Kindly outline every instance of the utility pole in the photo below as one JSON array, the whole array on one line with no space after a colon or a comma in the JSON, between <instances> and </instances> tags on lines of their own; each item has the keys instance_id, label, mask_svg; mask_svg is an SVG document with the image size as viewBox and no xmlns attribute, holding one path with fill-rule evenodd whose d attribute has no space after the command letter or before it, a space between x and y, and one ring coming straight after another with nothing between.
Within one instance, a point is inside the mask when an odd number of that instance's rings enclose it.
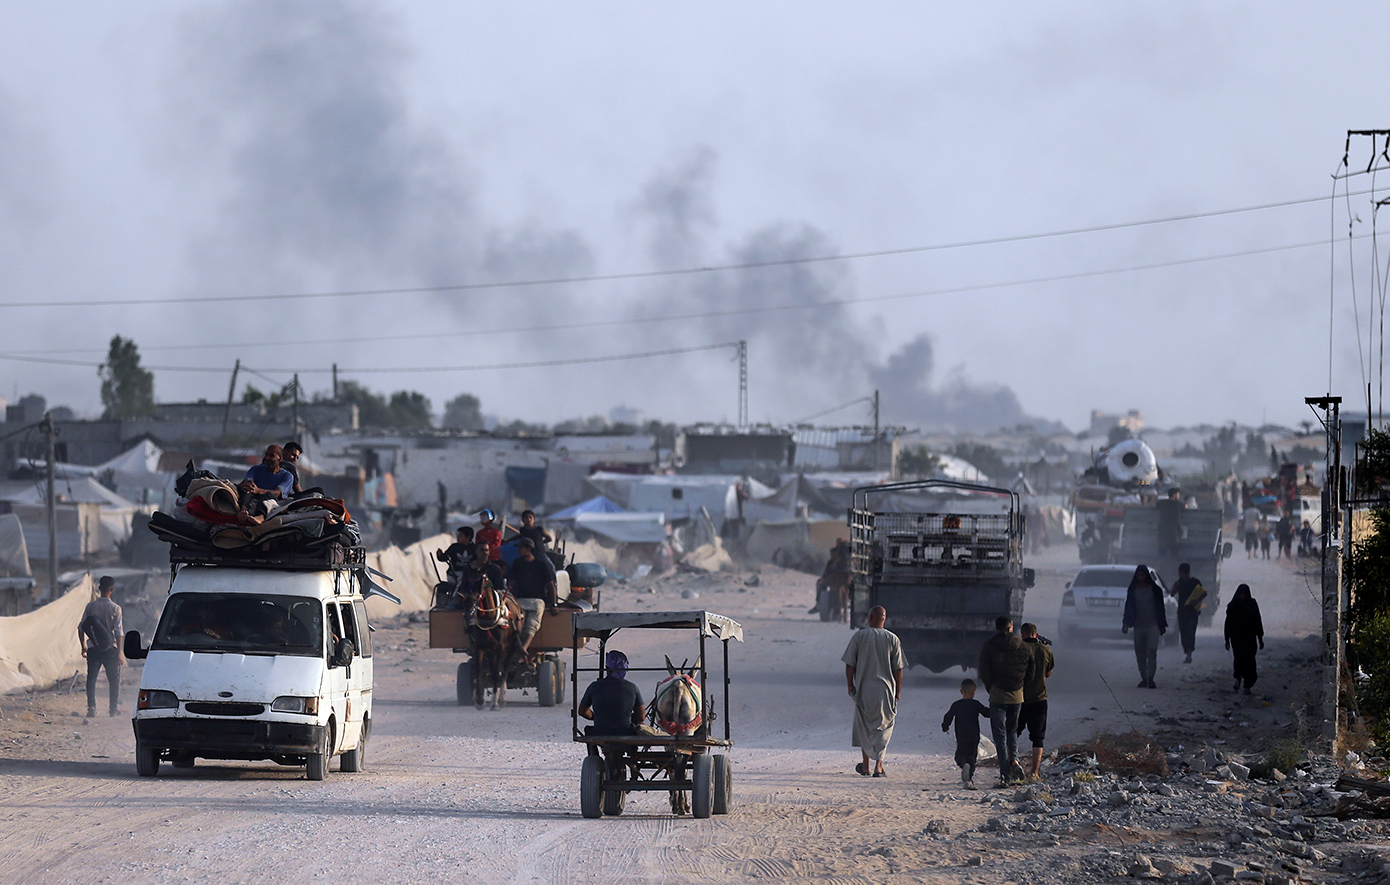
<instances>
[{"instance_id":1,"label":"utility pole","mask_svg":"<svg viewBox=\"0 0 1390 885\"><path fill-rule=\"evenodd\" d=\"M1341 727L1341 677L1345 648L1343 629L1344 606L1342 581L1343 541L1340 523L1341 507L1345 497L1342 487L1340 397L1306 397L1305 402L1310 406L1323 411L1327 417L1320 420L1325 428L1326 442L1325 479L1322 494L1321 554L1324 657L1325 669L1323 708L1324 734L1330 741L1332 752L1337 751Z\"/></svg>"},{"instance_id":2,"label":"utility pole","mask_svg":"<svg viewBox=\"0 0 1390 885\"><path fill-rule=\"evenodd\" d=\"M224 418L222 426L222 437L226 437L230 413L233 402L240 364L239 357L235 363L229 387L229 392L226 406L224 410Z\"/></svg>"},{"instance_id":3,"label":"utility pole","mask_svg":"<svg viewBox=\"0 0 1390 885\"><path fill-rule=\"evenodd\" d=\"M880 460L880 391L876 389L873 396L873 425L874 429L873 442L873 467L876 472L881 469Z\"/></svg>"},{"instance_id":4,"label":"utility pole","mask_svg":"<svg viewBox=\"0 0 1390 885\"><path fill-rule=\"evenodd\" d=\"M747 355L747 340L739 340L738 345L739 373L739 406L738 427L747 428L749 424L748 409L748 378Z\"/></svg>"},{"instance_id":5,"label":"utility pole","mask_svg":"<svg viewBox=\"0 0 1390 885\"><path fill-rule=\"evenodd\" d=\"M333 400L336 405L338 402L339 394L338 371L337 363L332 363L332 382Z\"/></svg>"},{"instance_id":6,"label":"utility pole","mask_svg":"<svg viewBox=\"0 0 1390 885\"><path fill-rule=\"evenodd\" d=\"M57 576L58 564L56 499L55 495L56 431L51 412L46 412L40 425L46 437L46 502L47 506L49 601L57 599Z\"/></svg>"},{"instance_id":7,"label":"utility pole","mask_svg":"<svg viewBox=\"0 0 1390 885\"><path fill-rule=\"evenodd\" d=\"M292 379L293 391L292 430L291 437L297 440L300 436L299 425L300 427L299 410L300 401L299 394L299 380L297 372Z\"/></svg>"}]
</instances>

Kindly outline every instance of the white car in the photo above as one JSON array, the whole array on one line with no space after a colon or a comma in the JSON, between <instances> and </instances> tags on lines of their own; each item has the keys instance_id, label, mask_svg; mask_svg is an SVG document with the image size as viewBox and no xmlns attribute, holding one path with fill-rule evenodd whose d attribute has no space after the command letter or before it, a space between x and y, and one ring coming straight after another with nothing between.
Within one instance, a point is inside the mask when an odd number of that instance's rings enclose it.
<instances>
[{"instance_id":1,"label":"white car","mask_svg":"<svg viewBox=\"0 0 1390 885\"><path fill-rule=\"evenodd\" d=\"M1058 618L1058 634L1061 641L1070 643L1084 636L1117 639L1123 636L1121 632L1127 589L1138 565L1108 564L1083 566L1072 581L1067 583ZM1176 605L1160 575L1149 567L1150 577L1163 593L1169 628L1164 638L1167 645L1177 641Z\"/></svg>"}]
</instances>

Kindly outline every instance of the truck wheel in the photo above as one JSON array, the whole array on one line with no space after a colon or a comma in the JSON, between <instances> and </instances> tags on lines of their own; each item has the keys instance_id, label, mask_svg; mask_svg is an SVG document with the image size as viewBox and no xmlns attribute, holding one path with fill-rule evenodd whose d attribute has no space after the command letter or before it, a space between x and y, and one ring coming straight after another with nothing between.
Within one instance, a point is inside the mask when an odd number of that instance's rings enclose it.
<instances>
[{"instance_id":1,"label":"truck wheel","mask_svg":"<svg viewBox=\"0 0 1390 885\"><path fill-rule=\"evenodd\" d=\"M557 660L556 675L556 686L555 695L557 704L562 704L566 701L568 680L567 679L567 669L563 661Z\"/></svg>"},{"instance_id":2,"label":"truck wheel","mask_svg":"<svg viewBox=\"0 0 1390 885\"><path fill-rule=\"evenodd\" d=\"M720 815L727 814L731 803L732 793L732 765L727 755L721 754L713 756L713 776L714 780L712 804L712 813Z\"/></svg>"},{"instance_id":3,"label":"truck wheel","mask_svg":"<svg viewBox=\"0 0 1390 885\"><path fill-rule=\"evenodd\" d=\"M595 755L587 755L584 760L581 771L580 795L581 813L583 817L592 819L601 817L602 779L604 765L601 759Z\"/></svg>"},{"instance_id":4,"label":"truck wheel","mask_svg":"<svg viewBox=\"0 0 1390 885\"><path fill-rule=\"evenodd\" d=\"M468 660L459 664L457 670L457 702L459 706L466 706L472 703L473 697L473 692L471 664Z\"/></svg>"},{"instance_id":5,"label":"truck wheel","mask_svg":"<svg viewBox=\"0 0 1390 885\"><path fill-rule=\"evenodd\" d=\"M365 758L371 727L370 718L364 718L361 735L356 747L342 754L340 761L340 770L344 772L356 773L365 770Z\"/></svg>"},{"instance_id":6,"label":"truck wheel","mask_svg":"<svg viewBox=\"0 0 1390 885\"><path fill-rule=\"evenodd\" d=\"M324 780L328 772L332 749L332 729L331 722L329 727L325 728L317 752L308 754L306 761L306 779L313 781L319 781Z\"/></svg>"},{"instance_id":7,"label":"truck wheel","mask_svg":"<svg viewBox=\"0 0 1390 885\"><path fill-rule=\"evenodd\" d=\"M556 683L556 666L554 660L546 659L541 661L537 670L537 690L539 707L551 707L556 705L555 687Z\"/></svg>"},{"instance_id":8,"label":"truck wheel","mask_svg":"<svg viewBox=\"0 0 1390 885\"><path fill-rule=\"evenodd\" d=\"M137 739L136 746L136 766L137 774L142 777L153 777L157 775L160 765L160 751L156 748L152 748Z\"/></svg>"},{"instance_id":9,"label":"truck wheel","mask_svg":"<svg viewBox=\"0 0 1390 885\"><path fill-rule=\"evenodd\" d=\"M691 813L695 819L709 818L712 810L713 775L713 756L707 752L694 756L692 770Z\"/></svg>"}]
</instances>

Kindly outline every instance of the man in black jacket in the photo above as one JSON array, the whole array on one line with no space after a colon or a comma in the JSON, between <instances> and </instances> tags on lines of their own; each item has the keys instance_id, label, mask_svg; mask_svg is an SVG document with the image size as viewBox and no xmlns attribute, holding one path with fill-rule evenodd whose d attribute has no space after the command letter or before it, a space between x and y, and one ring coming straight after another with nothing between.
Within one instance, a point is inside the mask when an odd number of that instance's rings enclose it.
<instances>
[{"instance_id":1,"label":"man in black jacket","mask_svg":"<svg viewBox=\"0 0 1390 885\"><path fill-rule=\"evenodd\" d=\"M1001 616L996 619L996 633L982 646L977 673L989 696L991 730L1000 766L999 786L1005 786L1023 779L1022 769L1017 760L1017 726L1025 682L1031 679L1035 667L1033 655L1014 631L1011 617Z\"/></svg>"}]
</instances>

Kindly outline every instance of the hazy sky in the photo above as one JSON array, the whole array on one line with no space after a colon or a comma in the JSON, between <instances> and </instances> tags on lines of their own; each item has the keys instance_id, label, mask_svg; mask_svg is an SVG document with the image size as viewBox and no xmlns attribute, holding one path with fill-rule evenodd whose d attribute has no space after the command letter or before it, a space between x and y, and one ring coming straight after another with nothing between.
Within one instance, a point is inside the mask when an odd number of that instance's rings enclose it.
<instances>
[{"instance_id":1,"label":"hazy sky","mask_svg":"<svg viewBox=\"0 0 1390 885\"><path fill-rule=\"evenodd\" d=\"M0 353L80 362L72 367L0 359L0 396L37 392L90 414L100 411L96 368L113 333L135 338L148 365L218 370L156 372L161 400L222 399L238 356L263 390L298 368L308 389L327 389L330 364L377 390L420 389L436 403L472 391L490 414L548 421L628 406L671 421L736 417L737 367L729 350L545 369L351 374L353 369L472 366L633 353L748 340L752 419L789 421L882 389L886 422L991 427L1032 415L1083 428L1090 409L1141 409L1155 426L1227 421L1295 423L1310 416L1301 398L1327 391L1330 274L1337 274L1333 391L1355 400L1379 371L1361 368L1347 268L1356 268L1363 348L1374 286L1369 238L1347 257L1347 204L1326 201L1120 230L888 256L687 275L529 287L209 304L13 307L28 302L195 298L437 286L712 266L951 244L1330 196L1347 129L1390 126L1383 89L1390 10L1380 4L1064 4L794 3L606 4L10 2L0 3ZM1350 197L1357 235L1371 232L1370 196ZM1223 259L1216 256L1326 241L1342 237L1336 257L1326 244ZM1353 168L1369 161L1370 142L1352 145ZM864 421L862 405L833 417Z\"/></svg>"}]
</instances>

